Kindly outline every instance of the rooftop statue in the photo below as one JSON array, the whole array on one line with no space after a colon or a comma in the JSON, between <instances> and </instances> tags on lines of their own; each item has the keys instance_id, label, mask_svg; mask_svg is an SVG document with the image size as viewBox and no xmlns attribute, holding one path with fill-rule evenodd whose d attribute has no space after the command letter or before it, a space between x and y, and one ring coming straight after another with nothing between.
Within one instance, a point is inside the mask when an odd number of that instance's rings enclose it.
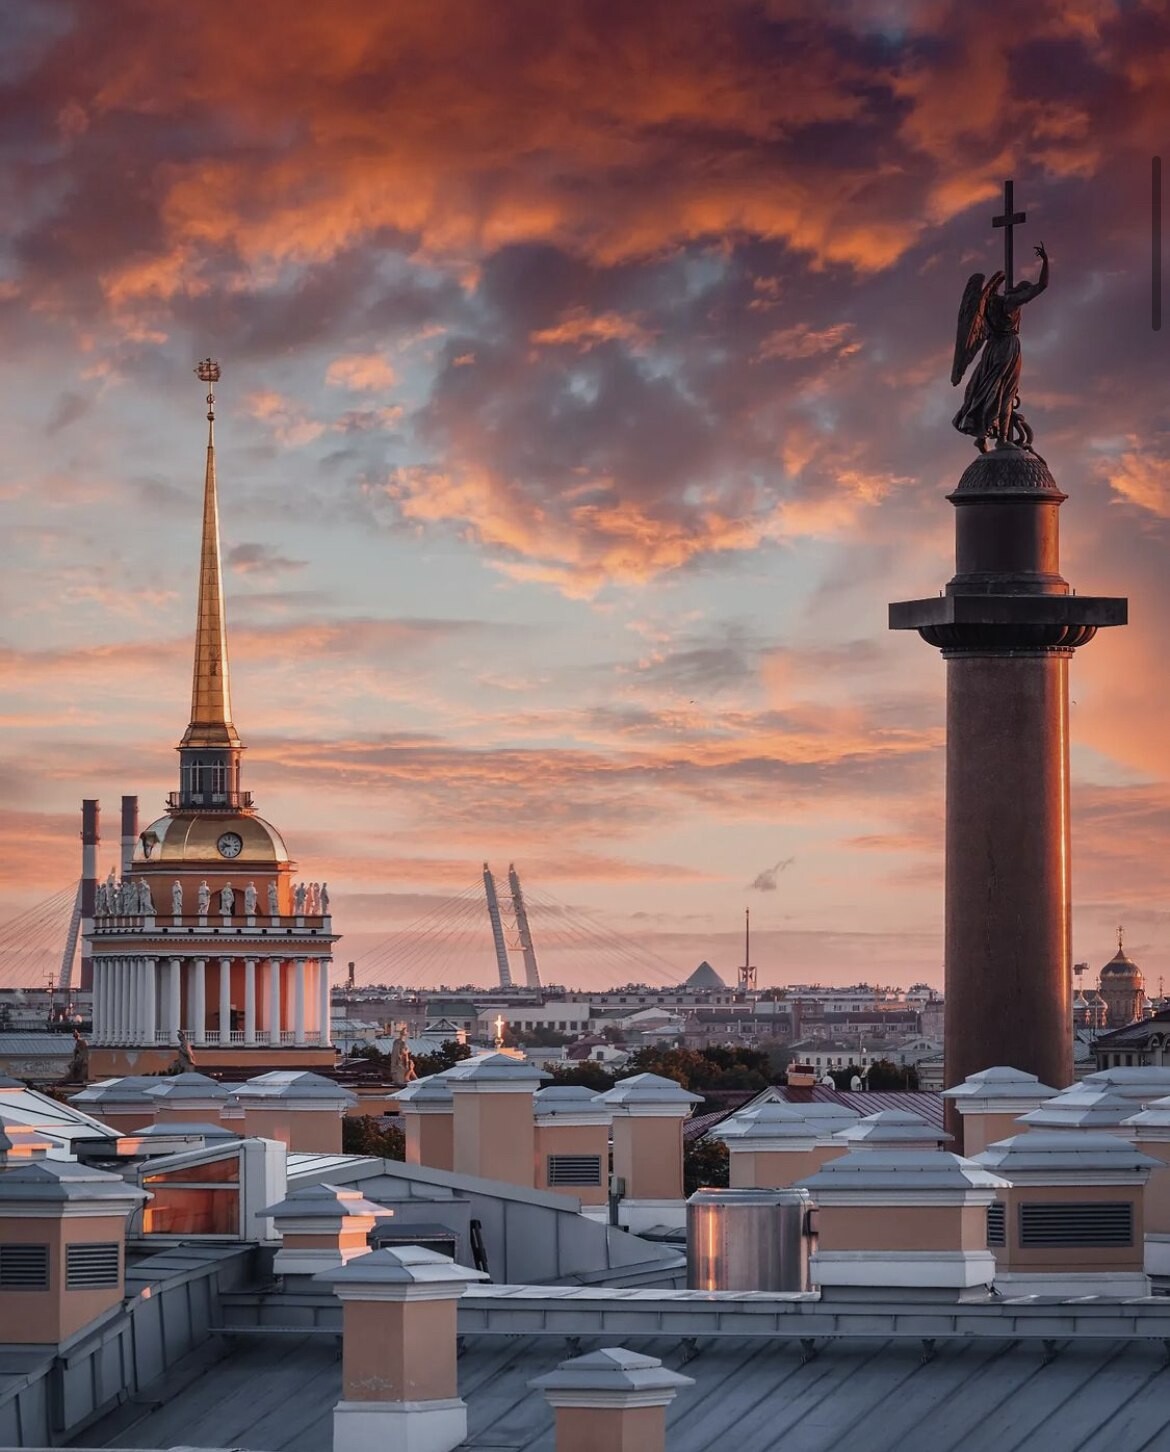
<instances>
[{"instance_id":1,"label":"rooftop statue","mask_svg":"<svg viewBox=\"0 0 1170 1452\"><path fill-rule=\"evenodd\" d=\"M404 1085L418 1078L407 1040L407 1024L400 1024L398 1035L392 1046L391 1054L390 1077L392 1083Z\"/></svg>"},{"instance_id":2,"label":"rooftop statue","mask_svg":"<svg viewBox=\"0 0 1170 1452\"><path fill-rule=\"evenodd\" d=\"M1013 271L1012 228L1025 220L1025 214L1012 211L1012 182L1005 182L1005 212L992 223L1005 228L1005 267L987 279L979 272L969 277L960 307L951 380L957 386L978 353L982 353L967 383L963 404L953 419L954 428L973 437L979 451L1013 446L1030 450L1034 434L1018 408L1022 360L1019 334L1021 308L1048 288L1049 258L1042 243L1033 249L1042 264L1037 282L1015 281Z\"/></svg>"}]
</instances>

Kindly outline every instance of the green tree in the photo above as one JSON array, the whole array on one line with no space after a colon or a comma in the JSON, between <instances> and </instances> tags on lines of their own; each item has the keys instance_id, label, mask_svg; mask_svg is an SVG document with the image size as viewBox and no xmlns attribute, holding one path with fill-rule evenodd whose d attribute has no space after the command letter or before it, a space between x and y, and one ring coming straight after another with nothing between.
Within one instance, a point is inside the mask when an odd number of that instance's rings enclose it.
<instances>
[{"instance_id":1,"label":"green tree","mask_svg":"<svg viewBox=\"0 0 1170 1452\"><path fill-rule=\"evenodd\" d=\"M417 1076L421 1078L452 1068L456 1064L471 1057L473 1052L467 1044L451 1040L442 1042L439 1050L429 1054L421 1054L415 1057L414 1064Z\"/></svg>"},{"instance_id":2,"label":"green tree","mask_svg":"<svg viewBox=\"0 0 1170 1452\"><path fill-rule=\"evenodd\" d=\"M559 1085L577 1085L603 1092L613 1087L616 1081L614 1075L608 1071L597 1061L583 1060L563 1065L557 1065L548 1070L551 1076L551 1083Z\"/></svg>"},{"instance_id":3,"label":"green tree","mask_svg":"<svg viewBox=\"0 0 1170 1452\"><path fill-rule=\"evenodd\" d=\"M626 1072L630 1074L648 1072L675 1079L681 1086L695 1093L704 1093L711 1090L759 1090L767 1087L774 1079L769 1056L766 1052L744 1048L709 1047L698 1050L649 1046L637 1051L630 1060Z\"/></svg>"},{"instance_id":4,"label":"green tree","mask_svg":"<svg viewBox=\"0 0 1170 1452\"><path fill-rule=\"evenodd\" d=\"M866 1078L867 1088L876 1091L916 1090L919 1086L917 1070L912 1066L900 1066L885 1058L874 1061L870 1066Z\"/></svg>"},{"instance_id":5,"label":"green tree","mask_svg":"<svg viewBox=\"0 0 1170 1452\"><path fill-rule=\"evenodd\" d=\"M342 1123L342 1151L346 1154L369 1156L400 1161L405 1161L405 1138L402 1130L396 1126L383 1127L375 1117L367 1116L344 1116Z\"/></svg>"},{"instance_id":6,"label":"green tree","mask_svg":"<svg viewBox=\"0 0 1170 1452\"><path fill-rule=\"evenodd\" d=\"M723 1188L729 1185L729 1157L727 1145L723 1141L705 1136L685 1143L684 1150L684 1190L687 1197L700 1188Z\"/></svg>"}]
</instances>

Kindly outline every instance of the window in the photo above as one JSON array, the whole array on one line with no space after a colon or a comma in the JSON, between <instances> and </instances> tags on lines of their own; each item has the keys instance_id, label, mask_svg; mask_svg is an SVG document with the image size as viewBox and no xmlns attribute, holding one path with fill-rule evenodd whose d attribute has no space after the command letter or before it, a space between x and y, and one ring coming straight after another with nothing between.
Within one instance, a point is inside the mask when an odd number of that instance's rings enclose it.
<instances>
[{"instance_id":1,"label":"window","mask_svg":"<svg viewBox=\"0 0 1170 1452\"><path fill-rule=\"evenodd\" d=\"M1093 1203L1023 1203L1019 1210L1019 1241L1021 1248L1098 1247L1127 1247L1133 1245L1133 1205L1131 1201Z\"/></svg>"},{"instance_id":2,"label":"window","mask_svg":"<svg viewBox=\"0 0 1170 1452\"><path fill-rule=\"evenodd\" d=\"M550 1187L574 1186L597 1186L601 1184L601 1161L598 1155L548 1155L547 1160L547 1179Z\"/></svg>"},{"instance_id":3,"label":"window","mask_svg":"<svg viewBox=\"0 0 1170 1452\"><path fill-rule=\"evenodd\" d=\"M49 1289L49 1248L47 1244L0 1244L0 1290L45 1290Z\"/></svg>"},{"instance_id":4,"label":"window","mask_svg":"<svg viewBox=\"0 0 1170 1452\"><path fill-rule=\"evenodd\" d=\"M73 1290L118 1287L120 1279L120 1247L117 1242L70 1245L66 1247L66 1289Z\"/></svg>"},{"instance_id":5,"label":"window","mask_svg":"<svg viewBox=\"0 0 1170 1452\"><path fill-rule=\"evenodd\" d=\"M155 1197L143 1208L143 1231L147 1234L218 1235L237 1236L240 1232L240 1161L238 1152L182 1167L142 1176L142 1184Z\"/></svg>"},{"instance_id":6,"label":"window","mask_svg":"<svg viewBox=\"0 0 1170 1452\"><path fill-rule=\"evenodd\" d=\"M987 1208L987 1244L989 1248L1006 1246L1006 1205L1002 1202L997 1201L990 1204Z\"/></svg>"}]
</instances>

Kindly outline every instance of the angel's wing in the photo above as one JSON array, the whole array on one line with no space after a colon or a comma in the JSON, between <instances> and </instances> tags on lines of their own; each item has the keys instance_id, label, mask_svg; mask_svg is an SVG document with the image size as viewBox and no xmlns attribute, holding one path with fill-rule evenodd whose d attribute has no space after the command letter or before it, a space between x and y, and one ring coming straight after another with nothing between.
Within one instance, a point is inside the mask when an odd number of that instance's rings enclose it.
<instances>
[{"instance_id":1,"label":"angel's wing","mask_svg":"<svg viewBox=\"0 0 1170 1452\"><path fill-rule=\"evenodd\" d=\"M996 272L986 282L983 274L975 273L968 279L959 310L954 356L951 377L952 385L957 385L986 338L986 313L988 300L1003 279L1004 273Z\"/></svg>"}]
</instances>

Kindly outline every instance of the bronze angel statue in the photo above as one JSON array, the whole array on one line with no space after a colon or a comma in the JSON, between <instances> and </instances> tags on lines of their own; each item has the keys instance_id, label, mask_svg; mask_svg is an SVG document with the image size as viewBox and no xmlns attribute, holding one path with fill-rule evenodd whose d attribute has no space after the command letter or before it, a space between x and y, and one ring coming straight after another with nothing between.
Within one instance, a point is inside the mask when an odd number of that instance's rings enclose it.
<instances>
[{"instance_id":1,"label":"bronze angel statue","mask_svg":"<svg viewBox=\"0 0 1170 1452\"><path fill-rule=\"evenodd\" d=\"M1033 249L1043 264L1037 282L1019 281L1008 290L998 291L1006 275L998 270L986 282L983 274L973 274L968 281L960 307L951 382L957 386L981 347L982 355L967 384L963 404L953 420L954 428L974 437L977 449L985 453L993 442L998 446L1013 445L1031 450L1033 433L1018 409L1021 368L1020 308L1048 288L1049 259L1042 243Z\"/></svg>"}]
</instances>

